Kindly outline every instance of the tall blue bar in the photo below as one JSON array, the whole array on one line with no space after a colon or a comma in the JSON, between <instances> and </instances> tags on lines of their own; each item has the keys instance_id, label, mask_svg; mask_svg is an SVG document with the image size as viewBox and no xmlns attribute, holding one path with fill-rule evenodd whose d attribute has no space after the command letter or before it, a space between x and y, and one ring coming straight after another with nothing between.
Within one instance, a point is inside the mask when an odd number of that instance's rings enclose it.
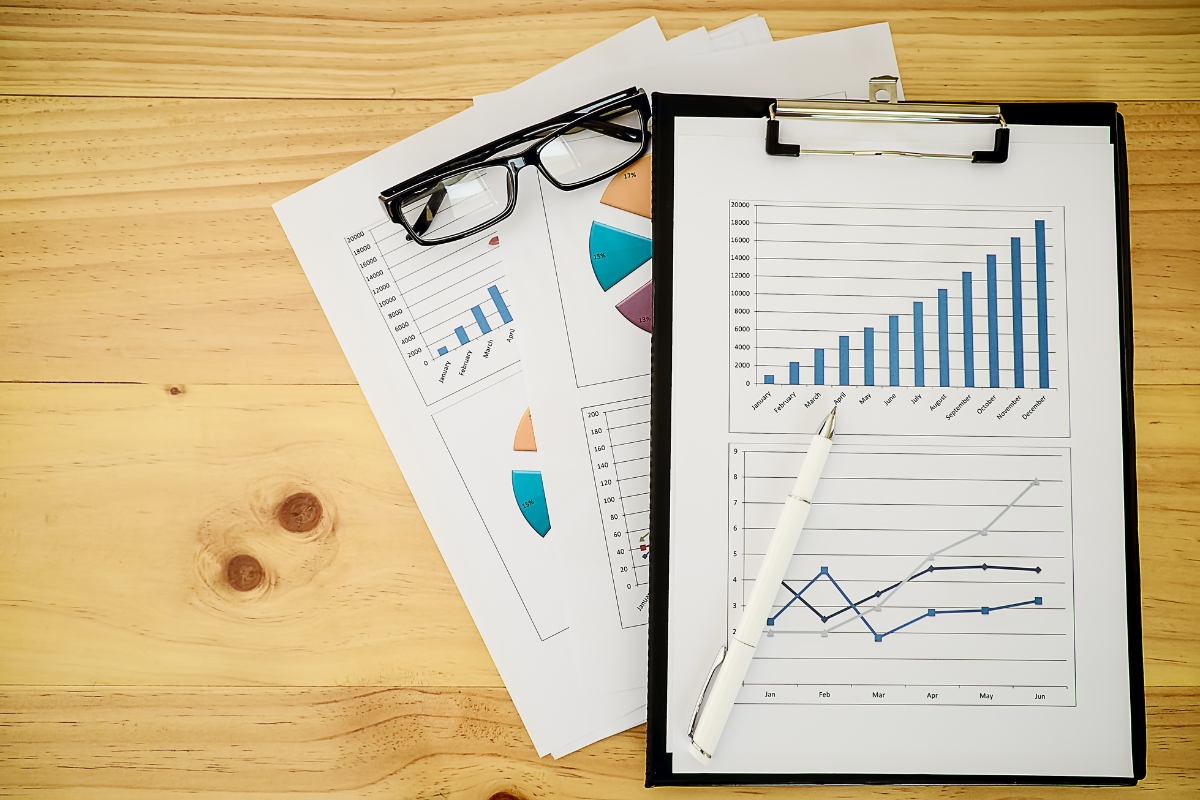
<instances>
[{"instance_id":1,"label":"tall blue bar","mask_svg":"<svg viewBox=\"0 0 1200 800\"><path fill-rule=\"evenodd\" d=\"M481 334L486 334L491 331L491 327L486 318L480 306L471 307L471 311L477 324L481 330Z\"/></svg>"},{"instance_id":2,"label":"tall blue bar","mask_svg":"<svg viewBox=\"0 0 1200 800\"><path fill-rule=\"evenodd\" d=\"M456 335L461 346L468 343L469 339L463 327L459 326L454 329Z\"/></svg>"},{"instance_id":3,"label":"tall blue bar","mask_svg":"<svg viewBox=\"0 0 1200 800\"><path fill-rule=\"evenodd\" d=\"M764 375L763 382L766 384L774 384L774 375Z\"/></svg>"},{"instance_id":4,"label":"tall blue bar","mask_svg":"<svg viewBox=\"0 0 1200 800\"><path fill-rule=\"evenodd\" d=\"M864 338L864 386L874 386L874 328L870 327L865 327L863 332Z\"/></svg>"},{"instance_id":5,"label":"tall blue bar","mask_svg":"<svg viewBox=\"0 0 1200 800\"><path fill-rule=\"evenodd\" d=\"M914 337L914 386L921 387L925 386L924 365L924 359L925 355L923 333L923 302L913 302Z\"/></svg>"},{"instance_id":6,"label":"tall blue bar","mask_svg":"<svg viewBox=\"0 0 1200 800\"><path fill-rule=\"evenodd\" d=\"M964 370L965 374L965 387L974 387L973 311L972 272L962 272L963 307Z\"/></svg>"},{"instance_id":7,"label":"tall blue bar","mask_svg":"<svg viewBox=\"0 0 1200 800\"><path fill-rule=\"evenodd\" d=\"M814 351L814 385L824 385L825 352L823 348L816 348Z\"/></svg>"},{"instance_id":8,"label":"tall blue bar","mask_svg":"<svg viewBox=\"0 0 1200 800\"><path fill-rule=\"evenodd\" d=\"M839 385L849 385L850 379L849 336L839 336Z\"/></svg>"},{"instance_id":9,"label":"tall blue bar","mask_svg":"<svg viewBox=\"0 0 1200 800\"><path fill-rule=\"evenodd\" d=\"M1045 226L1045 220L1035 220L1036 279L1037 291L1038 346L1039 352L1039 388L1049 388L1048 319Z\"/></svg>"},{"instance_id":10,"label":"tall blue bar","mask_svg":"<svg viewBox=\"0 0 1200 800\"><path fill-rule=\"evenodd\" d=\"M1023 321L1022 302L1021 253L1021 243L1019 237L1011 237L1012 301L1013 327L1014 365L1014 386L1019 389L1024 387Z\"/></svg>"},{"instance_id":11,"label":"tall blue bar","mask_svg":"<svg viewBox=\"0 0 1200 800\"><path fill-rule=\"evenodd\" d=\"M989 374L989 383L991 388L998 388L1000 384L999 373L999 343L996 256L990 253L987 257L987 295Z\"/></svg>"},{"instance_id":12,"label":"tall blue bar","mask_svg":"<svg viewBox=\"0 0 1200 800\"><path fill-rule=\"evenodd\" d=\"M939 370L940 386L947 388L950 384L948 314L948 289L938 289L938 309L939 329L938 333L939 343Z\"/></svg>"},{"instance_id":13,"label":"tall blue bar","mask_svg":"<svg viewBox=\"0 0 1200 800\"><path fill-rule=\"evenodd\" d=\"M789 363L789 384L796 385L800 383L799 374L799 362L793 361Z\"/></svg>"},{"instance_id":14,"label":"tall blue bar","mask_svg":"<svg viewBox=\"0 0 1200 800\"><path fill-rule=\"evenodd\" d=\"M489 294L495 305L503 324L509 324L512 320L512 316L500 292L496 286L492 285L488 289Z\"/></svg>"},{"instance_id":15,"label":"tall blue bar","mask_svg":"<svg viewBox=\"0 0 1200 800\"><path fill-rule=\"evenodd\" d=\"M899 315L891 315L889 318L889 385L898 387L900 370L899 363Z\"/></svg>"}]
</instances>

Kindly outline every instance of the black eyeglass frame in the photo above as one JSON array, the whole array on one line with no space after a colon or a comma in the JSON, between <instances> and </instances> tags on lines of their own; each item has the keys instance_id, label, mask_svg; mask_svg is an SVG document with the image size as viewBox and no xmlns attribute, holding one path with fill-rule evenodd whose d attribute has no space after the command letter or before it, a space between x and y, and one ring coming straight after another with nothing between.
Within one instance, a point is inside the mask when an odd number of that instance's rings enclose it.
<instances>
[{"instance_id":1,"label":"black eyeglass frame","mask_svg":"<svg viewBox=\"0 0 1200 800\"><path fill-rule=\"evenodd\" d=\"M383 191L378 198L390 220L403 226L408 233L408 238L423 246L442 244L468 237L496 224L511 215L517 202L517 175L521 168L533 165L556 188L566 191L582 188L614 175L647 153L650 145L651 111L649 100L643 90L633 87L623 92L604 98L496 140L435 167ZM503 212L481 224L448 237L430 241L424 238L405 217L401 209L403 199L431 188L444 179L471 169L481 169L495 166L506 167L509 201ZM561 183L543 166L540 152L565 131L589 121L599 126L603 124L603 115L625 106L638 113L641 123L641 144L637 152L616 166L586 180L568 184ZM494 154L535 139L529 148L511 155L493 158Z\"/></svg>"}]
</instances>

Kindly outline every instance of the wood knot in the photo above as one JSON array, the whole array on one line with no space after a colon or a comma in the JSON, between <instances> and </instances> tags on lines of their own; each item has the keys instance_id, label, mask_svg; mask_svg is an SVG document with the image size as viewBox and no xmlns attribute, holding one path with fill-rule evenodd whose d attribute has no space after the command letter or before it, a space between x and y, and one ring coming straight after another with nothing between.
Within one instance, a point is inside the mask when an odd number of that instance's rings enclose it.
<instances>
[{"instance_id":1,"label":"wood knot","mask_svg":"<svg viewBox=\"0 0 1200 800\"><path fill-rule=\"evenodd\" d=\"M181 394L185 391L183 387L176 385L171 385L168 390L171 395L176 396Z\"/></svg>"},{"instance_id":2,"label":"wood knot","mask_svg":"<svg viewBox=\"0 0 1200 800\"><path fill-rule=\"evenodd\" d=\"M232 588L240 592L252 591L260 585L264 576L264 571L261 563L253 556L246 554L239 554L230 559L226 565L225 576L228 583Z\"/></svg>"},{"instance_id":3,"label":"wood knot","mask_svg":"<svg viewBox=\"0 0 1200 800\"><path fill-rule=\"evenodd\" d=\"M502 791L494 794L488 800L524 800L518 796L506 791Z\"/></svg>"},{"instance_id":4,"label":"wood knot","mask_svg":"<svg viewBox=\"0 0 1200 800\"><path fill-rule=\"evenodd\" d=\"M313 530L321 520L323 511L320 500L313 494L309 492L299 492L289 496L280 503L276 510L276 519L284 529L294 533L306 533Z\"/></svg>"}]
</instances>

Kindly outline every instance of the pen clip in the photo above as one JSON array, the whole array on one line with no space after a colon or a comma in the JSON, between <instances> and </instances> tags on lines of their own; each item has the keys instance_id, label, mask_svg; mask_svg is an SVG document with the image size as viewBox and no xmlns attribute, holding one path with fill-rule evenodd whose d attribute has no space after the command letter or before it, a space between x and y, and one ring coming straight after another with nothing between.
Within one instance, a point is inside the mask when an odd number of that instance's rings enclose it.
<instances>
[{"instance_id":1,"label":"pen clip","mask_svg":"<svg viewBox=\"0 0 1200 800\"><path fill-rule=\"evenodd\" d=\"M716 672L722 663L727 653L727 647L723 644L719 650L711 668L705 684L697 699L688 732L689 741L694 742L693 736L705 697L710 687Z\"/></svg>"}]
</instances>

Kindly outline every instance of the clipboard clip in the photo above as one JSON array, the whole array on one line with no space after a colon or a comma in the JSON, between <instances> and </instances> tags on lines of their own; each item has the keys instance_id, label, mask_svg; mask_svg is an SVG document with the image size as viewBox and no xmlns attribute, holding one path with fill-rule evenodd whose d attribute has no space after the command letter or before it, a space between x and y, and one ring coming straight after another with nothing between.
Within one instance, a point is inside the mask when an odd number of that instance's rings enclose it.
<instances>
[{"instance_id":1,"label":"clipboard clip","mask_svg":"<svg viewBox=\"0 0 1200 800\"><path fill-rule=\"evenodd\" d=\"M695 746L695 742L693 737L704 701L716 673L721 664L722 664L727 653L727 646L722 645L718 651L705 684L697 699L688 731L687 735L690 742Z\"/></svg>"},{"instance_id":2,"label":"clipboard clip","mask_svg":"<svg viewBox=\"0 0 1200 800\"><path fill-rule=\"evenodd\" d=\"M891 76L879 76L869 80L869 99L865 101L798 100L778 99L769 107L765 148L767 155L797 157L802 152L799 145L779 142L779 117L842 121L923 123L971 123L996 124L994 149L974 151L969 154L936 153L890 150L805 150L805 154L840 155L883 155L964 160L974 163L1006 163L1008 156L1010 131L998 105L980 104L952 104L899 101L898 96L898 78ZM884 93L888 96L886 102L878 99Z\"/></svg>"}]
</instances>

